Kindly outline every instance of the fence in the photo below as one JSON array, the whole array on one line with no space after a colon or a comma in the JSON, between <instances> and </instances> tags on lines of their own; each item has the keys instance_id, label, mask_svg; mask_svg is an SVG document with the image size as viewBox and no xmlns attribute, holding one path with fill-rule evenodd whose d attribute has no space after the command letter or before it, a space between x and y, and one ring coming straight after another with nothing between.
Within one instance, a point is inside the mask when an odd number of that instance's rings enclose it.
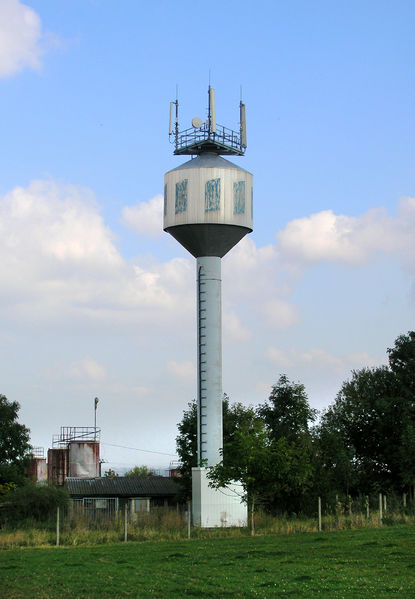
<instances>
[{"instance_id":1,"label":"fence","mask_svg":"<svg viewBox=\"0 0 415 599\"><path fill-rule=\"evenodd\" d=\"M5 520L0 530L0 547L44 545L76 545L151 540L158 540L236 536L254 534L288 534L302 532L319 532L367 527L377 527L390 524L415 522L415 507L413 502L409 502L406 496L399 498L379 494L369 496L362 496L355 498L349 496L337 497L333 500L327 501L322 498L316 498L314 515L301 517L295 514L274 516L262 511L256 512L254 520L254 529L220 527L213 529L202 529L191 525L191 504L173 507L150 507L145 503L134 505L130 502L121 508L116 498L101 500L99 498L70 501L68 505L52 512L48 519L42 521L26 520L22 522L9 522Z\"/></svg>"}]
</instances>

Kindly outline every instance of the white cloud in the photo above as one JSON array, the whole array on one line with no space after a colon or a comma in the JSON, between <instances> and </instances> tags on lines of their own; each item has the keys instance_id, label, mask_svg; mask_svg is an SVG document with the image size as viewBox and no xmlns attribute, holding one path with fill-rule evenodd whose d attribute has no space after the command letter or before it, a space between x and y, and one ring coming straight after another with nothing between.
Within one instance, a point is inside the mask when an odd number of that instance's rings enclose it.
<instances>
[{"instance_id":1,"label":"white cloud","mask_svg":"<svg viewBox=\"0 0 415 599\"><path fill-rule=\"evenodd\" d=\"M194 307L193 270L189 260L178 258L148 267L129 263L123 259L115 245L113 233L104 223L93 195L89 190L78 186L58 184L51 181L34 181L26 188L17 187L0 199L0 283L2 290L0 305L10 318L35 322L85 318L90 322L96 321L116 324L140 322L146 325L163 326L168 320L173 328L180 325L180 317Z\"/></svg>"},{"instance_id":2,"label":"white cloud","mask_svg":"<svg viewBox=\"0 0 415 599\"><path fill-rule=\"evenodd\" d=\"M41 20L37 13L30 7L17 0L1 0L0 5L0 77L8 77L20 71L25 68L37 69L41 66L40 58L43 52L41 44L42 40Z\"/></svg>"},{"instance_id":3,"label":"white cloud","mask_svg":"<svg viewBox=\"0 0 415 599\"><path fill-rule=\"evenodd\" d=\"M125 225L144 236L153 237L159 236L163 231L163 198L161 195L157 195L149 200L148 202L142 202L134 206L127 206L122 209L122 220Z\"/></svg>"},{"instance_id":4,"label":"white cloud","mask_svg":"<svg viewBox=\"0 0 415 599\"><path fill-rule=\"evenodd\" d=\"M251 340L252 335L251 331L247 327L242 324L240 319L234 312L230 311L224 311L222 319L223 332L225 337L232 342L243 342Z\"/></svg>"},{"instance_id":5,"label":"white cloud","mask_svg":"<svg viewBox=\"0 0 415 599\"><path fill-rule=\"evenodd\" d=\"M284 330L289 328L297 323L299 319L299 316L297 308L287 301L280 298L272 299L263 303L263 312L267 323L272 327L278 330Z\"/></svg>"},{"instance_id":6,"label":"white cloud","mask_svg":"<svg viewBox=\"0 0 415 599\"><path fill-rule=\"evenodd\" d=\"M174 376L187 382L196 382L196 368L194 363L190 361L180 361L182 362L174 361L168 361L166 366L168 373Z\"/></svg>"},{"instance_id":7,"label":"white cloud","mask_svg":"<svg viewBox=\"0 0 415 599\"><path fill-rule=\"evenodd\" d=\"M299 352L295 349L284 350L270 346L266 352L266 356L269 361L280 368L290 370L297 368L305 367L311 369L315 369L328 372L333 371L340 373L353 369L376 366L378 362L366 353L350 353L339 357L321 348L312 348L305 352Z\"/></svg>"},{"instance_id":8,"label":"white cloud","mask_svg":"<svg viewBox=\"0 0 415 599\"><path fill-rule=\"evenodd\" d=\"M398 258L415 274L414 262L415 248L415 198L404 198L399 203L397 217L392 216L383 208L373 209L357 217L335 214L330 210L320 212L289 222L284 229L277 233L278 247L282 260L298 262L303 266L321 261L328 261L353 265L363 264L376 257L387 254Z\"/></svg>"},{"instance_id":9,"label":"white cloud","mask_svg":"<svg viewBox=\"0 0 415 599\"><path fill-rule=\"evenodd\" d=\"M105 367L95 360L88 356L83 359L72 363L66 370L66 375L68 378L79 379L86 379L90 381L101 381L105 379L107 375Z\"/></svg>"}]
</instances>

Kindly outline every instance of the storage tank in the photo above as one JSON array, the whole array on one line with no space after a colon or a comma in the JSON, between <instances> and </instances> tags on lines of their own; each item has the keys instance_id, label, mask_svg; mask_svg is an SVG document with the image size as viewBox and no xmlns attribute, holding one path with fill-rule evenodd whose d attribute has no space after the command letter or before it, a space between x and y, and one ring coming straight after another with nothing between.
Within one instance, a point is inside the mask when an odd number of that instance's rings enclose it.
<instances>
[{"instance_id":1,"label":"storage tank","mask_svg":"<svg viewBox=\"0 0 415 599\"><path fill-rule=\"evenodd\" d=\"M164 229L177 240L195 257L206 256L222 257L248 233L252 232L253 224L252 196L253 192L253 178L252 174L213 152L206 152L166 173L164 181Z\"/></svg>"},{"instance_id":2,"label":"storage tank","mask_svg":"<svg viewBox=\"0 0 415 599\"><path fill-rule=\"evenodd\" d=\"M99 477L99 443L92 441L71 441L68 446L69 458L69 477L86 478L94 478Z\"/></svg>"},{"instance_id":3,"label":"storage tank","mask_svg":"<svg viewBox=\"0 0 415 599\"><path fill-rule=\"evenodd\" d=\"M68 475L68 448L57 447L59 448L53 448L48 450L48 462L47 466L48 474L48 480L51 484L59 486L64 484L65 480Z\"/></svg>"}]
</instances>

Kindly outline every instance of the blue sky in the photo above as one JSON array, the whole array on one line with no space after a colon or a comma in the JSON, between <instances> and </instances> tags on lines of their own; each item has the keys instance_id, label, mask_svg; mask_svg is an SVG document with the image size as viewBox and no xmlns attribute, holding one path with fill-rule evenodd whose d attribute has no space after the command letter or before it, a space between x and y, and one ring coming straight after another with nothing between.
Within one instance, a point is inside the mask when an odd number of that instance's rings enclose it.
<instances>
[{"instance_id":1,"label":"blue sky","mask_svg":"<svg viewBox=\"0 0 415 599\"><path fill-rule=\"evenodd\" d=\"M414 71L413 35L415 6L411 1L220 2L71 0L2 0L0 7L0 105L2 140L0 147L0 248L1 392L21 404L21 420L31 428L33 444L47 447L60 426L93 424L93 397L100 397L98 421L103 430L103 456L113 467L139 463L165 467L173 457L116 448L119 444L174 455L177 423L196 390L194 260L162 230L161 197L164 173L184 160L173 156L168 137L168 110L178 88L181 127L187 129L193 116L205 117L209 76L216 93L218 123L237 129L240 85L247 108L248 148L245 157L233 160L254 174L254 232L226 257L223 264L223 387L233 401L256 404L265 400L280 372L304 383L313 407L325 408L353 369L384 363L396 336L413 328L415 260Z\"/></svg>"}]
</instances>

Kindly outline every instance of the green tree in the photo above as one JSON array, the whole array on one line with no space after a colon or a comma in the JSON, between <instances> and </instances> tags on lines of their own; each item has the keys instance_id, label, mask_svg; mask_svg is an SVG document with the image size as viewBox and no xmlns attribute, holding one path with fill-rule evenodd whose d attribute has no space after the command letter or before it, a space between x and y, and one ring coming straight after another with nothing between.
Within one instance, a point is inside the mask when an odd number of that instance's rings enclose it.
<instances>
[{"instance_id":1,"label":"green tree","mask_svg":"<svg viewBox=\"0 0 415 599\"><path fill-rule=\"evenodd\" d=\"M191 496L192 480L191 468L197 466L197 403L194 401L188 404L188 409L184 411L183 417L181 421L178 425L179 434L176 438L176 447L180 462L178 470L180 475L179 480L182 490L182 497L188 500ZM252 408L248 408L239 403L231 404L227 395L224 393L222 406L223 412L223 433L224 447L231 447L233 437L238 427L245 420L249 421L251 417ZM229 458L228 451L224 451L223 456L225 463Z\"/></svg>"},{"instance_id":2,"label":"green tree","mask_svg":"<svg viewBox=\"0 0 415 599\"><path fill-rule=\"evenodd\" d=\"M0 395L0 484L13 483L18 486L24 484L27 480L26 472L30 462L32 449L29 443L29 429L18 422L18 412L20 408L19 403L9 401L4 395Z\"/></svg>"},{"instance_id":3,"label":"green tree","mask_svg":"<svg viewBox=\"0 0 415 599\"><path fill-rule=\"evenodd\" d=\"M394 490L401 493L406 483L415 479L415 463L412 453L414 445L408 444L407 432L413 430L414 419L408 407L399 381L394 372L386 366L375 368L365 368L358 371L353 371L351 379L344 383L334 403L328 410L323 418L320 430L321 437L337 435L339 456L334 458L331 470L342 456L348 456L350 461L349 474L350 491L369 493L375 490ZM347 487L340 490L348 493ZM336 483L342 482L338 477Z\"/></svg>"},{"instance_id":4,"label":"green tree","mask_svg":"<svg viewBox=\"0 0 415 599\"><path fill-rule=\"evenodd\" d=\"M65 506L69 499L69 495L64 489L46 485L38 485L31 483L18 488L6 495L1 516L3 520L20 521L24 519L46 520L55 515L56 508Z\"/></svg>"},{"instance_id":5,"label":"green tree","mask_svg":"<svg viewBox=\"0 0 415 599\"><path fill-rule=\"evenodd\" d=\"M139 477L152 476L156 473L152 469L145 465L141 465L141 466L136 465L135 467L125 473L126 478L127 477Z\"/></svg>"},{"instance_id":6,"label":"green tree","mask_svg":"<svg viewBox=\"0 0 415 599\"><path fill-rule=\"evenodd\" d=\"M258 413L264 421L269 432L270 438L277 440L282 437L290 441L296 441L302 436L308 436L310 423L316 419L317 412L309 406L308 398L303 384L291 382L284 373L273 386L267 402L258 408Z\"/></svg>"},{"instance_id":7,"label":"green tree","mask_svg":"<svg viewBox=\"0 0 415 599\"><path fill-rule=\"evenodd\" d=\"M317 412L310 407L304 385L290 381L284 373L273 386L268 401L258 407L258 415L263 420L271 444L280 464L281 471L284 472L284 481L276 474L281 483L274 487L269 507L279 511L297 512L306 509L305 500L305 495L312 486L314 457L313 439L310 428L311 423L315 420Z\"/></svg>"}]
</instances>

